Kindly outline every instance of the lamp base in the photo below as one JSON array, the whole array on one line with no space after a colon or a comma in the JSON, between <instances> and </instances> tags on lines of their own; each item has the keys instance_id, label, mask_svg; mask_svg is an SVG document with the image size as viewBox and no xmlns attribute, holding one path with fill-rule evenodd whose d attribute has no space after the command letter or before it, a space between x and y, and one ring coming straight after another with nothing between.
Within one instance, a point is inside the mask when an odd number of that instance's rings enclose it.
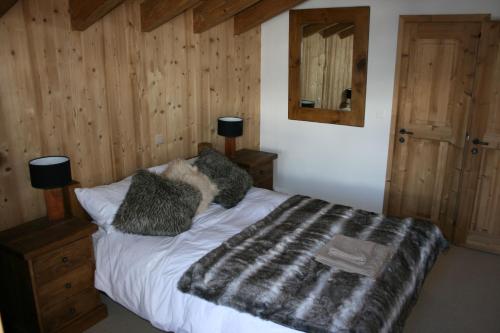
<instances>
[{"instance_id":1,"label":"lamp base","mask_svg":"<svg viewBox=\"0 0 500 333\"><path fill-rule=\"evenodd\" d=\"M233 137L226 137L225 140L225 155L230 158L234 157L235 156L236 148L236 139Z\"/></svg>"},{"instance_id":2,"label":"lamp base","mask_svg":"<svg viewBox=\"0 0 500 333\"><path fill-rule=\"evenodd\" d=\"M50 189L44 190L44 196L46 204L47 215L48 221L57 221L61 220L65 218L65 202L64 197L63 188L56 188L54 189Z\"/></svg>"}]
</instances>

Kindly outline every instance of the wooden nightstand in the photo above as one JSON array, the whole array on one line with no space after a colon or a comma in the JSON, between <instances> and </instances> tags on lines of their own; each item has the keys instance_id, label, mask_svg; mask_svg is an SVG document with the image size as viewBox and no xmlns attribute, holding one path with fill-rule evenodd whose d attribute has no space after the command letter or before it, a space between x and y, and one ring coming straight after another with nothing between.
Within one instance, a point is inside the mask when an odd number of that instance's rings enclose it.
<instances>
[{"instance_id":1,"label":"wooden nightstand","mask_svg":"<svg viewBox=\"0 0 500 333\"><path fill-rule=\"evenodd\" d=\"M35 220L0 233L0 309L7 333L14 332L81 332L107 316L107 309L101 302L97 291L94 287L94 274L95 266L91 236L98 228L94 225L76 218L70 218L57 222L50 222L45 218Z\"/></svg>"},{"instance_id":2,"label":"wooden nightstand","mask_svg":"<svg viewBox=\"0 0 500 333\"><path fill-rule=\"evenodd\" d=\"M243 149L236 151L235 155L231 160L247 171L252 177L254 182L254 186L273 190L273 161L278 158L278 154L246 149Z\"/></svg>"}]
</instances>

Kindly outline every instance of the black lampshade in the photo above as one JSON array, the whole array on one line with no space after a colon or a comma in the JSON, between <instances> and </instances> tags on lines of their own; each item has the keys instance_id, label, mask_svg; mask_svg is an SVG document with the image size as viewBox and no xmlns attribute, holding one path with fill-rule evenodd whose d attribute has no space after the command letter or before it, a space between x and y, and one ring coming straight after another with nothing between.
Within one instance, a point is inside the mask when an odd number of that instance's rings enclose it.
<instances>
[{"instance_id":1,"label":"black lampshade","mask_svg":"<svg viewBox=\"0 0 500 333\"><path fill-rule=\"evenodd\" d=\"M240 137L243 133L243 119L238 117L219 117L218 120L218 127L217 134L226 137Z\"/></svg>"},{"instance_id":2,"label":"black lampshade","mask_svg":"<svg viewBox=\"0 0 500 333\"><path fill-rule=\"evenodd\" d=\"M29 161L29 166L31 182L32 186L36 188L47 189L63 187L71 183L71 171L69 158L65 156L47 156L38 158Z\"/></svg>"}]
</instances>

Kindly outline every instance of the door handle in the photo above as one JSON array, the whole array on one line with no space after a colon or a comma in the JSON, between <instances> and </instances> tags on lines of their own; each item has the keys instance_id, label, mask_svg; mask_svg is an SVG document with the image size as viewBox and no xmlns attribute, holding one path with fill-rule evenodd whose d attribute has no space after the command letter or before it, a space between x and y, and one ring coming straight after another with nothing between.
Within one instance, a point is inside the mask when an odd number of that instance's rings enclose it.
<instances>
[{"instance_id":1,"label":"door handle","mask_svg":"<svg viewBox=\"0 0 500 333\"><path fill-rule=\"evenodd\" d=\"M471 142L475 145L489 145L489 143L487 142L482 141L478 138L476 138Z\"/></svg>"},{"instance_id":2,"label":"door handle","mask_svg":"<svg viewBox=\"0 0 500 333\"><path fill-rule=\"evenodd\" d=\"M400 129L399 133L403 135L407 134L408 135L413 135L414 133L410 131L405 130L407 129L401 128L403 129Z\"/></svg>"}]
</instances>

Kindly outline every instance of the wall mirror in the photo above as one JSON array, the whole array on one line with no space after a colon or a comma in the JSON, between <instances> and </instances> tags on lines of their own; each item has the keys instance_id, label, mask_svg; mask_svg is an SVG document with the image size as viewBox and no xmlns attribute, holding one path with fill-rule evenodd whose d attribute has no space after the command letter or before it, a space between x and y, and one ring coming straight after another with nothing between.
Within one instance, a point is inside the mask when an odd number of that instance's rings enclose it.
<instances>
[{"instance_id":1,"label":"wall mirror","mask_svg":"<svg viewBox=\"0 0 500 333\"><path fill-rule=\"evenodd\" d=\"M290 11L289 70L289 119L364 127L369 25L369 7L353 7L351 8L333 8L294 10Z\"/></svg>"}]
</instances>

